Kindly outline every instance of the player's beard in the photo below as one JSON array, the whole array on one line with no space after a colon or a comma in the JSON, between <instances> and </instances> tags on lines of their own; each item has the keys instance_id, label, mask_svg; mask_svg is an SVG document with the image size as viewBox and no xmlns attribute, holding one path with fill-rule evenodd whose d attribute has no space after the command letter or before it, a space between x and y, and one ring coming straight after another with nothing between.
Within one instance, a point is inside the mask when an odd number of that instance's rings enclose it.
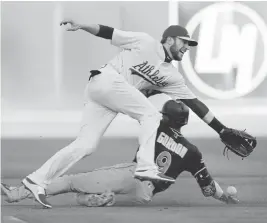
<instances>
[{"instance_id":1,"label":"player's beard","mask_svg":"<svg viewBox=\"0 0 267 223\"><path fill-rule=\"evenodd\" d=\"M175 45L174 43L170 48L170 51L172 55L173 59L173 60L177 61L181 61L182 59L183 58L179 56L180 50L181 49L178 50Z\"/></svg>"}]
</instances>

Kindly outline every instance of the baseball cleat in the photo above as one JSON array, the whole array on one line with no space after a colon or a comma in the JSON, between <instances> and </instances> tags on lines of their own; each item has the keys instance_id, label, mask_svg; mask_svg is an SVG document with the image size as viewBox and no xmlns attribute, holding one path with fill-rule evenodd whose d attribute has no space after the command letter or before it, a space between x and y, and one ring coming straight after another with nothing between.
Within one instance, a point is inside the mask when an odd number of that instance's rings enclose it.
<instances>
[{"instance_id":1,"label":"baseball cleat","mask_svg":"<svg viewBox=\"0 0 267 223\"><path fill-rule=\"evenodd\" d=\"M76 200L78 204L83 205L89 207L96 207L111 206L115 204L115 194L112 192L104 192L106 193L98 194L90 194L78 193L76 196Z\"/></svg>"},{"instance_id":2,"label":"baseball cleat","mask_svg":"<svg viewBox=\"0 0 267 223\"><path fill-rule=\"evenodd\" d=\"M15 202L12 200L15 200L12 195L11 191L16 188L14 187L12 187L6 184L2 183L1 184L1 195L4 195L5 197L5 201L9 202L7 203Z\"/></svg>"},{"instance_id":3,"label":"baseball cleat","mask_svg":"<svg viewBox=\"0 0 267 223\"><path fill-rule=\"evenodd\" d=\"M174 183L175 181L176 180L172 178L167 176L162 173L161 174L158 170L152 169L154 170L136 170L134 174L134 177L141 180L162 181Z\"/></svg>"},{"instance_id":4,"label":"baseball cleat","mask_svg":"<svg viewBox=\"0 0 267 223\"><path fill-rule=\"evenodd\" d=\"M43 207L48 208L52 208L51 204L48 203L46 199L45 189L42 187L38 185L33 182L28 178L26 176L26 178L22 180L22 183L25 187L27 189L30 191L38 203L39 202Z\"/></svg>"},{"instance_id":5,"label":"baseball cleat","mask_svg":"<svg viewBox=\"0 0 267 223\"><path fill-rule=\"evenodd\" d=\"M22 185L22 186L15 187L7 185L8 184L1 183L1 194L5 196L5 201L7 201L9 203L19 202L20 201L29 197L30 197L31 193Z\"/></svg>"},{"instance_id":6,"label":"baseball cleat","mask_svg":"<svg viewBox=\"0 0 267 223\"><path fill-rule=\"evenodd\" d=\"M10 186L4 183L1 183L1 195L6 195L6 192L10 191L16 188L17 187Z\"/></svg>"}]
</instances>

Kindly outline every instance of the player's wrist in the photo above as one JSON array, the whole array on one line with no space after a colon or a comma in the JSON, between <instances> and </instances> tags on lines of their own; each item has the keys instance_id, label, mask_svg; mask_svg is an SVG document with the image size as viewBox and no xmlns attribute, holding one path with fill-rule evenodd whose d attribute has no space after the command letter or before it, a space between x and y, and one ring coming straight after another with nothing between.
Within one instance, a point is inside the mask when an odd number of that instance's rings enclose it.
<instances>
[{"instance_id":1,"label":"player's wrist","mask_svg":"<svg viewBox=\"0 0 267 223\"><path fill-rule=\"evenodd\" d=\"M218 134L221 134L224 130L226 127L227 126L224 126L215 116L209 124L209 126L215 130Z\"/></svg>"},{"instance_id":2,"label":"player's wrist","mask_svg":"<svg viewBox=\"0 0 267 223\"><path fill-rule=\"evenodd\" d=\"M96 35L97 34L99 30L99 26L97 25L88 25L80 24L76 24L76 25L80 31L81 30L82 30L89 33L93 35Z\"/></svg>"},{"instance_id":3,"label":"player's wrist","mask_svg":"<svg viewBox=\"0 0 267 223\"><path fill-rule=\"evenodd\" d=\"M80 31L81 30L87 31L87 26L85 25L80 24L76 24L76 25Z\"/></svg>"},{"instance_id":4,"label":"player's wrist","mask_svg":"<svg viewBox=\"0 0 267 223\"><path fill-rule=\"evenodd\" d=\"M214 196L214 198L220 201L222 201L222 202L227 204L228 202L228 198L224 193L219 197Z\"/></svg>"},{"instance_id":5,"label":"player's wrist","mask_svg":"<svg viewBox=\"0 0 267 223\"><path fill-rule=\"evenodd\" d=\"M206 123L212 128L219 134L221 134L226 127L217 119L211 111L208 111L206 115L201 119Z\"/></svg>"}]
</instances>

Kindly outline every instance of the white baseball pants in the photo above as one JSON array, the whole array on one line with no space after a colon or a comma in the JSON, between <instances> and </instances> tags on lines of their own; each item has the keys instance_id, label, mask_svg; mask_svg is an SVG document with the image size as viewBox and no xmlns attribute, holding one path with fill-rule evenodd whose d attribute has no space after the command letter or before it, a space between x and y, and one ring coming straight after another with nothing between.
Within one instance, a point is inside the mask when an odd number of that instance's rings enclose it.
<instances>
[{"instance_id":1,"label":"white baseball pants","mask_svg":"<svg viewBox=\"0 0 267 223\"><path fill-rule=\"evenodd\" d=\"M97 146L99 141L112 121L118 113L126 114L140 122L141 126L139 141L140 147L138 155L138 169L153 169L158 168L154 162L154 147L157 129L160 123L162 116L149 100L138 90L127 82L123 76L119 74L113 69L108 66L100 70L102 73L92 78L88 83L85 90L85 102L80 131L76 139L70 144L59 151L46 162L37 170L28 176L35 183L45 188L52 180L62 175L72 166L81 159L93 153Z\"/></svg>"}]
</instances>

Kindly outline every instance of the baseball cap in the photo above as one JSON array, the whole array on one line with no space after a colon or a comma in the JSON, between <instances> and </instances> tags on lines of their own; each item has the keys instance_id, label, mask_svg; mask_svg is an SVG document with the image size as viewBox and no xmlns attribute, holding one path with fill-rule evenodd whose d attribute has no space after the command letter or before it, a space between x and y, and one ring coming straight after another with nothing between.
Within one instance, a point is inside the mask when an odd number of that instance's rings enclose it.
<instances>
[{"instance_id":1,"label":"baseball cap","mask_svg":"<svg viewBox=\"0 0 267 223\"><path fill-rule=\"evenodd\" d=\"M178 25L171 25L165 30L162 37L164 38L171 37L179 37L181 39L187 40L189 46L197 46L198 44L198 42L190 37L187 30L183 27Z\"/></svg>"}]
</instances>

